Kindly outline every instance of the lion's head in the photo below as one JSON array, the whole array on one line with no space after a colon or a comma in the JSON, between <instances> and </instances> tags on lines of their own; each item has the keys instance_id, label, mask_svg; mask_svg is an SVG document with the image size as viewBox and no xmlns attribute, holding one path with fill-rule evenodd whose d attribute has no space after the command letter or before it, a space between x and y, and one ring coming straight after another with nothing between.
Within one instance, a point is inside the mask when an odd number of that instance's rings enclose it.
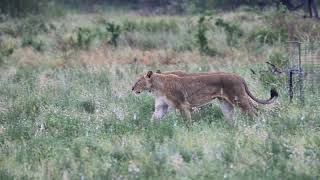
<instances>
[{"instance_id":1,"label":"lion's head","mask_svg":"<svg viewBox=\"0 0 320 180\"><path fill-rule=\"evenodd\" d=\"M133 91L137 94L139 94L144 91L148 90L151 91L150 89L150 85L149 87L147 82L149 78L150 80L151 74L152 76L152 71L149 71L148 73L138 78L136 82L132 88L132 92Z\"/></svg>"}]
</instances>

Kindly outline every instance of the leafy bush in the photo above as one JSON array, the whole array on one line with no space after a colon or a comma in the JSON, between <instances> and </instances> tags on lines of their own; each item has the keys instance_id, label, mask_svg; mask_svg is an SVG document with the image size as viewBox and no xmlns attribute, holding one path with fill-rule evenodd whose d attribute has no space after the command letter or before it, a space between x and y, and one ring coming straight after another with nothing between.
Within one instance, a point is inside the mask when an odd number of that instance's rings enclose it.
<instances>
[{"instance_id":1,"label":"leafy bush","mask_svg":"<svg viewBox=\"0 0 320 180\"><path fill-rule=\"evenodd\" d=\"M269 55L268 60L270 62L280 68L285 68L287 66L289 58L288 60L288 58L286 54L282 52L278 51L275 52Z\"/></svg>"},{"instance_id":2,"label":"leafy bush","mask_svg":"<svg viewBox=\"0 0 320 180\"><path fill-rule=\"evenodd\" d=\"M215 24L218 28L219 27L223 28L227 36L227 44L230 46L238 46L239 44L238 40L239 40L240 37L242 37L244 33L243 32L240 28L238 24L234 23L225 22L224 20L219 18L219 19L216 20Z\"/></svg>"},{"instance_id":3,"label":"leafy bush","mask_svg":"<svg viewBox=\"0 0 320 180\"><path fill-rule=\"evenodd\" d=\"M132 32L133 31L138 31L157 32L177 32L179 31L179 27L176 21L174 20L163 20L165 19L157 20L149 19L138 21L134 21L126 19L123 23L123 30L126 31Z\"/></svg>"},{"instance_id":4,"label":"leafy bush","mask_svg":"<svg viewBox=\"0 0 320 180\"><path fill-rule=\"evenodd\" d=\"M199 46L195 43L194 39L193 34L189 33L183 33L179 34L162 32L152 33L154 32L133 32L129 33L124 33L122 38L123 42L127 43L129 46L134 47L140 48L145 50L157 48L166 49L173 49L177 51L179 51L192 50L193 48Z\"/></svg>"},{"instance_id":5,"label":"leafy bush","mask_svg":"<svg viewBox=\"0 0 320 180\"><path fill-rule=\"evenodd\" d=\"M121 30L120 25L117 25L113 23L107 23L106 26L107 31L109 32L111 36L109 41L107 42L110 44L116 47L117 47L117 42L119 37L121 33Z\"/></svg>"},{"instance_id":6,"label":"leafy bush","mask_svg":"<svg viewBox=\"0 0 320 180\"><path fill-rule=\"evenodd\" d=\"M126 31L131 32L137 30L138 25L136 24L139 24L135 21L131 21L127 19L125 19L122 24L123 30Z\"/></svg>"},{"instance_id":7,"label":"leafy bush","mask_svg":"<svg viewBox=\"0 0 320 180\"><path fill-rule=\"evenodd\" d=\"M61 138L70 138L79 136L79 135L84 133L84 131L80 131L80 129L82 129L84 125L84 123L79 123L79 119L61 114L53 113L52 114L48 114L44 121L45 126L47 133L54 137Z\"/></svg>"},{"instance_id":8,"label":"leafy bush","mask_svg":"<svg viewBox=\"0 0 320 180\"><path fill-rule=\"evenodd\" d=\"M14 51L14 48L12 47L9 47L1 49L1 52L0 52L2 56L7 56L11 55Z\"/></svg>"},{"instance_id":9,"label":"leafy bush","mask_svg":"<svg viewBox=\"0 0 320 180\"><path fill-rule=\"evenodd\" d=\"M5 58L3 54L0 52L0 65L2 65L4 61L4 57Z\"/></svg>"},{"instance_id":10,"label":"leafy bush","mask_svg":"<svg viewBox=\"0 0 320 180\"><path fill-rule=\"evenodd\" d=\"M17 37L20 33L20 30L18 26L16 26L18 25L13 23L10 23L0 26L0 31L4 34L5 34L9 35L13 37Z\"/></svg>"},{"instance_id":11,"label":"leafy bush","mask_svg":"<svg viewBox=\"0 0 320 180\"><path fill-rule=\"evenodd\" d=\"M277 42L284 42L287 40L288 36L287 32L283 29L275 29L273 30L265 27L263 28L259 28L252 32L251 33L249 36L249 40L251 41L255 41L261 44L267 44L272 45Z\"/></svg>"},{"instance_id":12,"label":"leafy bush","mask_svg":"<svg viewBox=\"0 0 320 180\"><path fill-rule=\"evenodd\" d=\"M196 35L197 37L197 41L200 47L199 47L201 52L205 52L209 48L208 45L208 41L206 35L207 30L208 32L208 28L204 23L206 20L206 16L201 16L198 21L198 31ZM211 18L210 16L209 18Z\"/></svg>"},{"instance_id":13,"label":"leafy bush","mask_svg":"<svg viewBox=\"0 0 320 180\"><path fill-rule=\"evenodd\" d=\"M2 32L11 36L14 37L30 35L34 36L43 33L48 33L50 29L49 25L47 24L45 19L41 16L29 16L23 19L14 20L14 21L1 24L0 27L1 32Z\"/></svg>"},{"instance_id":14,"label":"leafy bush","mask_svg":"<svg viewBox=\"0 0 320 180\"><path fill-rule=\"evenodd\" d=\"M106 41L107 37L108 37L108 33L106 30L102 29L99 27L89 28L85 27L81 27L77 29L76 32L75 40L71 40L74 44L75 46L80 48L84 48L88 49L90 46L94 41L98 41L102 42Z\"/></svg>"},{"instance_id":15,"label":"leafy bush","mask_svg":"<svg viewBox=\"0 0 320 180\"><path fill-rule=\"evenodd\" d=\"M217 54L217 51L209 46L208 44L208 40L206 34L209 29L207 24L212 18L212 16L204 14L205 15L200 16L200 17L198 20L198 27L196 35L197 43L199 44L199 48L200 52L208 55L213 56Z\"/></svg>"},{"instance_id":16,"label":"leafy bush","mask_svg":"<svg viewBox=\"0 0 320 180\"><path fill-rule=\"evenodd\" d=\"M7 170L1 169L0 172L0 179L14 180L14 176L11 175Z\"/></svg>"},{"instance_id":17,"label":"leafy bush","mask_svg":"<svg viewBox=\"0 0 320 180\"><path fill-rule=\"evenodd\" d=\"M46 19L43 17L35 16L31 16L27 18L19 24L19 28L21 32L21 34L36 35L40 33L47 33L49 30L49 28L47 24L46 23Z\"/></svg>"},{"instance_id":18,"label":"leafy bush","mask_svg":"<svg viewBox=\"0 0 320 180\"><path fill-rule=\"evenodd\" d=\"M2 64L5 58L9 56L13 53L16 48L16 44L10 39L5 40L7 41L0 41L0 64Z\"/></svg>"},{"instance_id":19,"label":"leafy bush","mask_svg":"<svg viewBox=\"0 0 320 180\"><path fill-rule=\"evenodd\" d=\"M79 28L77 32L77 40L76 42L79 47L83 48L85 48L83 47L88 48L90 44L96 36L96 35L91 29L83 27L84 28Z\"/></svg>"},{"instance_id":20,"label":"leafy bush","mask_svg":"<svg viewBox=\"0 0 320 180\"><path fill-rule=\"evenodd\" d=\"M39 40L35 38L32 36L24 36L22 40L21 46L24 47L28 46L32 46L35 50L39 51L43 51L44 49L44 45L45 45L43 41L41 40Z\"/></svg>"},{"instance_id":21,"label":"leafy bush","mask_svg":"<svg viewBox=\"0 0 320 180\"><path fill-rule=\"evenodd\" d=\"M277 89L281 89L286 82L286 80L285 76L275 73L273 68L272 66L271 68L269 64L268 70L265 70L261 69L259 74L259 78L263 85L267 88L274 87ZM283 71L287 68L286 67L288 60L287 56L282 52L275 52L271 54L270 54L267 61L274 65L282 71ZM286 72L281 72L284 73Z\"/></svg>"},{"instance_id":22,"label":"leafy bush","mask_svg":"<svg viewBox=\"0 0 320 180\"><path fill-rule=\"evenodd\" d=\"M79 108L84 111L88 113L94 114L93 113L95 112L96 106L94 102L95 101L90 100L88 101L81 101L79 104Z\"/></svg>"},{"instance_id":23,"label":"leafy bush","mask_svg":"<svg viewBox=\"0 0 320 180\"><path fill-rule=\"evenodd\" d=\"M99 27L89 28L85 27L81 27L77 29L76 34L76 38L75 42L76 46L80 48L84 48L88 49L93 42L96 41L103 42L105 41L114 46L117 47L119 38L121 33L121 30L120 25L113 24L115 23L106 22L105 26L103 28Z\"/></svg>"},{"instance_id":24,"label":"leafy bush","mask_svg":"<svg viewBox=\"0 0 320 180\"><path fill-rule=\"evenodd\" d=\"M145 129L145 134L147 141L163 143L166 138L172 138L174 135L174 128L171 122L170 121L168 122L156 122L152 124L148 124L150 125L146 128Z\"/></svg>"}]
</instances>

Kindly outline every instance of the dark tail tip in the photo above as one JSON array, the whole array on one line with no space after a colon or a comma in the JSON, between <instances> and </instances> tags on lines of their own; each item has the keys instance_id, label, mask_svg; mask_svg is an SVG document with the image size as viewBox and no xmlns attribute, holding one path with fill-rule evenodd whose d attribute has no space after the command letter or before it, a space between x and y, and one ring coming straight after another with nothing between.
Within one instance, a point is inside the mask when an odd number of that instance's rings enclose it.
<instances>
[{"instance_id":1,"label":"dark tail tip","mask_svg":"<svg viewBox=\"0 0 320 180\"><path fill-rule=\"evenodd\" d=\"M271 97L278 97L279 95L275 88L272 88L271 91Z\"/></svg>"}]
</instances>

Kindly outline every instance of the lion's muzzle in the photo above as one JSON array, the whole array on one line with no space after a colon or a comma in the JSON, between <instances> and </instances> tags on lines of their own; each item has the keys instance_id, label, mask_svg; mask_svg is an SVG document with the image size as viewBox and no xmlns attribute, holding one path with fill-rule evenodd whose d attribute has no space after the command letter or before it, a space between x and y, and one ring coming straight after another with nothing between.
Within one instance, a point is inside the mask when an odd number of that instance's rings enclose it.
<instances>
[{"instance_id":1,"label":"lion's muzzle","mask_svg":"<svg viewBox=\"0 0 320 180\"><path fill-rule=\"evenodd\" d=\"M140 91L135 90L135 87L132 87L132 91L136 94L140 94L142 92Z\"/></svg>"}]
</instances>

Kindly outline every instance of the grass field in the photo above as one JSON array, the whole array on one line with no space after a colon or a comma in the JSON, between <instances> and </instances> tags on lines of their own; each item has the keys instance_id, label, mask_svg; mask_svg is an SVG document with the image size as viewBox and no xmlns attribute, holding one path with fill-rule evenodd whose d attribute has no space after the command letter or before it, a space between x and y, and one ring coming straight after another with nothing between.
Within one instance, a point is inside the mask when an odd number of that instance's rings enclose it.
<instances>
[{"instance_id":1,"label":"grass field","mask_svg":"<svg viewBox=\"0 0 320 180\"><path fill-rule=\"evenodd\" d=\"M290 105L285 88L285 79L274 75L268 71L265 61L270 61L284 68L287 59L285 43L287 37L294 37L302 40L319 38L319 26L311 20L299 19L297 15L281 14L272 10L258 12L254 10L240 9L234 12L216 12L202 24L199 24L200 15L171 16L167 15L144 16L135 11L112 9L88 13L73 11L67 12L61 17L32 16L21 19L7 19L0 23L1 34L0 73L0 179L197 179L320 179L320 98L306 91L306 105L301 107L296 99ZM268 98L270 87L276 87L281 95L274 105L260 107L259 116L251 119L237 110L237 128L230 127L222 115L216 103L203 109L192 117L195 121L191 128L187 128L179 113L171 112L160 122L150 121L154 106L153 96L146 92L138 96L131 93L131 88L137 77L147 71L159 69L163 71L179 69L190 72L223 71L238 73L246 79L252 92L259 97ZM199 26L204 27L207 41L203 52L199 46ZM216 23L218 18L223 19L224 25ZM257 71L256 75L252 74L250 69Z\"/></svg>"}]
</instances>

